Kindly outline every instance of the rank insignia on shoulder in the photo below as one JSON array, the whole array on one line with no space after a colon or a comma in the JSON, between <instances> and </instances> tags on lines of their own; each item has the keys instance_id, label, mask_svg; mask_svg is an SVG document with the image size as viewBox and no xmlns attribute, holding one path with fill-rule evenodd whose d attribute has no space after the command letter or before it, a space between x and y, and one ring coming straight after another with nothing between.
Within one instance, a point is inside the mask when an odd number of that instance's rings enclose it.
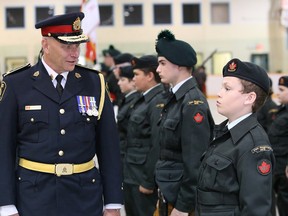
<instances>
[{"instance_id":1,"label":"rank insignia on shoulder","mask_svg":"<svg viewBox=\"0 0 288 216\"><path fill-rule=\"evenodd\" d=\"M259 161L257 165L257 169L260 174L263 175L268 175L271 171L271 162L269 160L263 159Z\"/></svg>"},{"instance_id":2,"label":"rank insignia on shoulder","mask_svg":"<svg viewBox=\"0 0 288 216\"><path fill-rule=\"evenodd\" d=\"M189 101L188 104L189 105L197 105L205 103L201 100L191 100L193 101Z\"/></svg>"},{"instance_id":3,"label":"rank insignia on shoulder","mask_svg":"<svg viewBox=\"0 0 288 216\"><path fill-rule=\"evenodd\" d=\"M270 146L266 145L262 145L264 146L258 146L252 149L251 151L253 154L256 153L265 152L269 151L273 151L273 150Z\"/></svg>"},{"instance_id":4,"label":"rank insignia on shoulder","mask_svg":"<svg viewBox=\"0 0 288 216\"><path fill-rule=\"evenodd\" d=\"M0 82L1 83L0 90L0 100L1 102L4 95L6 88L7 85L6 84L3 80L2 82Z\"/></svg>"},{"instance_id":5,"label":"rank insignia on shoulder","mask_svg":"<svg viewBox=\"0 0 288 216\"><path fill-rule=\"evenodd\" d=\"M30 63L26 63L28 64L23 65L13 69L14 70L9 71L3 75L4 77L11 74L22 71L31 67Z\"/></svg>"},{"instance_id":6,"label":"rank insignia on shoulder","mask_svg":"<svg viewBox=\"0 0 288 216\"><path fill-rule=\"evenodd\" d=\"M204 117L204 115L202 113L198 112L194 115L194 117L193 118L196 123L201 123L203 121Z\"/></svg>"}]
</instances>

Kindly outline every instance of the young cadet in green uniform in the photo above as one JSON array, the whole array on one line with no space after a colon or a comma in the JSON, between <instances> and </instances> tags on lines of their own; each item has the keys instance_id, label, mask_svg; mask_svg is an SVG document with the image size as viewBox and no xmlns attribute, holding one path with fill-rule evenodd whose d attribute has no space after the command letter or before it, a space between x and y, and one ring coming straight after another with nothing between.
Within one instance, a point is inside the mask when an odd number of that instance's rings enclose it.
<instances>
[{"instance_id":1,"label":"young cadet in green uniform","mask_svg":"<svg viewBox=\"0 0 288 216\"><path fill-rule=\"evenodd\" d=\"M127 135L128 123L131 113L133 105L137 99L140 95L140 93L136 91L135 83L133 79L134 75L132 66L127 66L125 67L119 67L119 77L118 84L122 93L124 97L120 104L117 116L117 122L120 140L120 151L122 160L123 160L125 155L127 144Z\"/></svg>"},{"instance_id":2,"label":"young cadet in green uniform","mask_svg":"<svg viewBox=\"0 0 288 216\"><path fill-rule=\"evenodd\" d=\"M275 193L277 194L276 199L276 204L280 216L288 216L288 180L285 174L285 170L288 160L288 76L283 76L279 78L278 86L279 90L277 95L280 103L279 109L277 113L276 112L276 117L272 123L269 129L268 134L273 150L275 156L276 162L275 170L273 174L273 188Z\"/></svg>"},{"instance_id":3,"label":"young cadet in green uniform","mask_svg":"<svg viewBox=\"0 0 288 216\"><path fill-rule=\"evenodd\" d=\"M164 90L163 86L160 82L160 78L156 71L157 65L158 67L157 57L153 55L146 55L139 58L132 58L132 65L134 69L134 80L137 91L141 92L142 96L134 103L128 124L127 132L127 144L124 161L124 199L126 214L128 216L152 216L156 208L157 198L157 190L154 178L154 174L155 164L158 158L159 146L156 138L158 133L156 127L162 106L162 103L160 102L161 96Z\"/></svg>"},{"instance_id":4,"label":"young cadet in green uniform","mask_svg":"<svg viewBox=\"0 0 288 216\"><path fill-rule=\"evenodd\" d=\"M266 71L262 68L254 64L236 59L232 59L223 68L223 78L221 90L218 92L217 107L218 113L228 118L215 128L215 137L205 154L200 167L197 191L197 216L204 216L267 216L271 215L272 191L272 169L274 165L274 155L267 135L262 126L258 123L256 111L262 106L269 92L269 80Z\"/></svg>"},{"instance_id":5,"label":"young cadet in green uniform","mask_svg":"<svg viewBox=\"0 0 288 216\"><path fill-rule=\"evenodd\" d=\"M105 90L104 78L99 72L77 65L80 52L80 44L87 41L88 37L82 33L81 20L85 17L82 12L53 16L34 25L37 29L41 28L42 38L41 42L43 54L34 66L29 65L6 75L1 83L0 100L0 132L1 136L0 143L0 215L40 216L103 216L119 216L123 197L121 186L122 182L118 131L111 102ZM99 169L95 167L93 157L97 155Z\"/></svg>"},{"instance_id":6,"label":"young cadet in green uniform","mask_svg":"<svg viewBox=\"0 0 288 216\"><path fill-rule=\"evenodd\" d=\"M163 201L169 204L159 208L161 216L170 215L170 212L164 212L167 208L172 209L171 216L186 215L192 215L195 209L197 179L201 156L206 149L212 137L212 133L214 122L208 104L204 95L197 86L195 78L191 76L193 68L197 61L194 49L187 43L180 40L176 40L173 34L169 30L164 30L158 36L156 47L159 65L157 69L162 82L171 85L173 93L161 112L161 117L158 123L160 127L159 139L160 149L160 157L157 162L156 167L156 181L163 197L159 198L159 204L163 204Z\"/></svg>"}]
</instances>

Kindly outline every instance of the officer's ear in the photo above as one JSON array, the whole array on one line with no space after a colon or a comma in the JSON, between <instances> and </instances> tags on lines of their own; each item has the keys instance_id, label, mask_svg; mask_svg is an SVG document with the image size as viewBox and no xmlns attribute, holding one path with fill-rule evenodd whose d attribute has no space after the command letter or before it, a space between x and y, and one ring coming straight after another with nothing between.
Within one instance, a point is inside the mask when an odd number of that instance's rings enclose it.
<instances>
[{"instance_id":1,"label":"officer's ear","mask_svg":"<svg viewBox=\"0 0 288 216\"><path fill-rule=\"evenodd\" d=\"M43 53L46 53L48 50L48 44L49 46L48 39L44 37L43 37L41 42L42 48Z\"/></svg>"}]
</instances>

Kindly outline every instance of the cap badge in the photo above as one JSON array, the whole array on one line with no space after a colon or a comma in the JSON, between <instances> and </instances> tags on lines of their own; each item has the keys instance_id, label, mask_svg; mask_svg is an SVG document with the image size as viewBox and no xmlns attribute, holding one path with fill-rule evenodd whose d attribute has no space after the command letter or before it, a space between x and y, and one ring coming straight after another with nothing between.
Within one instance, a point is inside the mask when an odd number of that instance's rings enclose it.
<instances>
[{"instance_id":1,"label":"cap badge","mask_svg":"<svg viewBox=\"0 0 288 216\"><path fill-rule=\"evenodd\" d=\"M81 28L81 22L80 17L77 17L75 21L73 23L73 30L75 31L79 31Z\"/></svg>"},{"instance_id":2,"label":"cap badge","mask_svg":"<svg viewBox=\"0 0 288 216\"><path fill-rule=\"evenodd\" d=\"M237 68L237 65L234 61L230 63L228 67L228 71L231 72L235 72Z\"/></svg>"},{"instance_id":3,"label":"cap badge","mask_svg":"<svg viewBox=\"0 0 288 216\"><path fill-rule=\"evenodd\" d=\"M284 78L280 78L279 83L280 85L284 85L285 81L284 83Z\"/></svg>"},{"instance_id":4,"label":"cap badge","mask_svg":"<svg viewBox=\"0 0 288 216\"><path fill-rule=\"evenodd\" d=\"M131 61L131 65L134 66L136 65L136 63L134 59Z\"/></svg>"}]
</instances>

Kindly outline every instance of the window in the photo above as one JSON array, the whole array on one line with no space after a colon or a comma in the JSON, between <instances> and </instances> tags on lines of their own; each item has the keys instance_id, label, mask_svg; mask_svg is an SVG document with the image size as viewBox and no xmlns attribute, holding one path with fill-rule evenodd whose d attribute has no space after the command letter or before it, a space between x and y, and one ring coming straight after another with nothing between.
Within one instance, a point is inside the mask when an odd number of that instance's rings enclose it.
<instances>
[{"instance_id":1,"label":"window","mask_svg":"<svg viewBox=\"0 0 288 216\"><path fill-rule=\"evenodd\" d=\"M200 23L200 5L198 4L184 4L182 5L183 13L183 23L186 24L195 24Z\"/></svg>"},{"instance_id":2,"label":"window","mask_svg":"<svg viewBox=\"0 0 288 216\"><path fill-rule=\"evenodd\" d=\"M6 8L6 28L15 28L24 27L24 8L22 7L15 8L17 7L13 8Z\"/></svg>"},{"instance_id":3,"label":"window","mask_svg":"<svg viewBox=\"0 0 288 216\"><path fill-rule=\"evenodd\" d=\"M38 23L40 21L50 17L54 15L54 7L36 7L36 23Z\"/></svg>"},{"instance_id":4,"label":"window","mask_svg":"<svg viewBox=\"0 0 288 216\"><path fill-rule=\"evenodd\" d=\"M65 6L65 14L75 12L80 12L81 10L81 6L79 5L76 5L72 6Z\"/></svg>"},{"instance_id":5,"label":"window","mask_svg":"<svg viewBox=\"0 0 288 216\"><path fill-rule=\"evenodd\" d=\"M171 13L171 5L169 4L155 4L154 7L154 24L171 24L171 18L172 20Z\"/></svg>"},{"instance_id":6,"label":"window","mask_svg":"<svg viewBox=\"0 0 288 216\"><path fill-rule=\"evenodd\" d=\"M99 6L100 20L100 26L110 26L114 25L113 8L113 6L111 5L101 5Z\"/></svg>"},{"instance_id":7,"label":"window","mask_svg":"<svg viewBox=\"0 0 288 216\"><path fill-rule=\"evenodd\" d=\"M211 23L214 24L226 24L230 22L229 19L229 4L227 3L212 3L211 6Z\"/></svg>"},{"instance_id":8,"label":"window","mask_svg":"<svg viewBox=\"0 0 288 216\"><path fill-rule=\"evenodd\" d=\"M143 24L142 7L142 5L134 5L130 4L128 5L124 5L124 24L127 25L139 25Z\"/></svg>"}]
</instances>

